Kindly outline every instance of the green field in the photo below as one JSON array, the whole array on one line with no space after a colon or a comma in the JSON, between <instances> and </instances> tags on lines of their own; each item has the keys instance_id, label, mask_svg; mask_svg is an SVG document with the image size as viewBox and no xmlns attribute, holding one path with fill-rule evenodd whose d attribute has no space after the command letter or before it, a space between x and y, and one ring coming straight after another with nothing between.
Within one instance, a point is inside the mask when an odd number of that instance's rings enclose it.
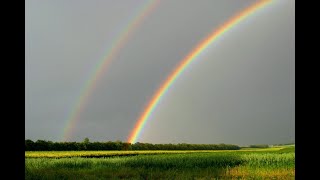
<instances>
[{"instance_id":1,"label":"green field","mask_svg":"<svg viewBox=\"0 0 320 180\"><path fill-rule=\"evenodd\" d=\"M239 150L191 151L68 151L26 152L25 165L25 173L26 179L294 179L295 171L295 151L294 146L285 146L281 147L277 147L261 149L251 148L246 148Z\"/></svg>"}]
</instances>

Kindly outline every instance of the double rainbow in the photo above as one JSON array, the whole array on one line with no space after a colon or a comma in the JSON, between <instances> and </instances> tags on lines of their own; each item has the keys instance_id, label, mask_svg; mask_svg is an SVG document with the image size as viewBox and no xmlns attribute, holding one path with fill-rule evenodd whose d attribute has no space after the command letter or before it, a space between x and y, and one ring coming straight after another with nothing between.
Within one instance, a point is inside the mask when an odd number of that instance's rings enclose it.
<instances>
[{"instance_id":1,"label":"double rainbow","mask_svg":"<svg viewBox=\"0 0 320 180\"><path fill-rule=\"evenodd\" d=\"M185 58L181 60L181 62L173 71L167 78L156 92L150 101L145 108L143 112L137 121L127 140L127 141L131 143L135 143L137 139L142 132L143 128L160 101L175 81L191 63L193 61L210 45L218 38L237 24L244 19L266 5L272 1L270 0L261 0L251 5L234 16L227 21L218 28L212 31L207 38L206 38L195 47Z\"/></svg>"}]
</instances>

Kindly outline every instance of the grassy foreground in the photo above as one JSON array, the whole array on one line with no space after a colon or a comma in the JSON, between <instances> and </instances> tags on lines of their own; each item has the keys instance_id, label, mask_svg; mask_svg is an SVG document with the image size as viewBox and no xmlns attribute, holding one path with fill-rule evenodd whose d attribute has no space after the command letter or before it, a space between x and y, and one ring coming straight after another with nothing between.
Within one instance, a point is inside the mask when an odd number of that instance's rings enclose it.
<instances>
[{"instance_id":1,"label":"grassy foreground","mask_svg":"<svg viewBox=\"0 0 320 180\"><path fill-rule=\"evenodd\" d=\"M121 156L114 156L115 152L101 152L100 156L94 156L97 152L26 152L26 157L25 161L26 165L25 172L26 179L294 179L295 167L295 158L294 147L289 146L287 147L260 149L248 149L232 151L135 151L117 151ZM85 158L90 156L102 158ZM131 153L136 153L133 157ZM129 157L124 155L129 153Z\"/></svg>"}]
</instances>

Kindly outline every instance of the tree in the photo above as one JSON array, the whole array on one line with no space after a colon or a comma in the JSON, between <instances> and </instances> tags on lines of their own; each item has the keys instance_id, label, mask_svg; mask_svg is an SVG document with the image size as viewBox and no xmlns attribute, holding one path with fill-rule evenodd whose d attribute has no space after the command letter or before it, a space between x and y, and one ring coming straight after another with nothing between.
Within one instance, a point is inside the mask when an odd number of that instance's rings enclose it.
<instances>
[{"instance_id":1,"label":"tree","mask_svg":"<svg viewBox=\"0 0 320 180\"><path fill-rule=\"evenodd\" d=\"M34 142L32 140L28 139L26 140L25 141L25 150L27 151L31 151L35 149L34 146Z\"/></svg>"},{"instance_id":2,"label":"tree","mask_svg":"<svg viewBox=\"0 0 320 180\"><path fill-rule=\"evenodd\" d=\"M88 144L89 142L89 138L87 136L83 141L83 143Z\"/></svg>"}]
</instances>

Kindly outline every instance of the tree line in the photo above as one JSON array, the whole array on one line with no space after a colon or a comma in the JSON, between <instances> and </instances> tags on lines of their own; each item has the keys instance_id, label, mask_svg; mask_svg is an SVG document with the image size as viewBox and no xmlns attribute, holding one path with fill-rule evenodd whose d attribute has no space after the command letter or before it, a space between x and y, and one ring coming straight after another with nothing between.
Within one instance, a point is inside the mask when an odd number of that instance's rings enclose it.
<instances>
[{"instance_id":1,"label":"tree line","mask_svg":"<svg viewBox=\"0 0 320 180\"><path fill-rule=\"evenodd\" d=\"M230 144L189 144L185 143L175 144L160 144L142 143L138 142L133 144L126 142L117 141L97 142L90 142L87 138L82 142L54 142L50 141L42 140L33 141L29 139L25 140L25 151L67 151L102 150L239 150L240 148L239 146Z\"/></svg>"},{"instance_id":2,"label":"tree line","mask_svg":"<svg viewBox=\"0 0 320 180\"><path fill-rule=\"evenodd\" d=\"M267 148L270 146L266 144L254 144L256 145L251 145L248 147L253 148Z\"/></svg>"}]
</instances>

